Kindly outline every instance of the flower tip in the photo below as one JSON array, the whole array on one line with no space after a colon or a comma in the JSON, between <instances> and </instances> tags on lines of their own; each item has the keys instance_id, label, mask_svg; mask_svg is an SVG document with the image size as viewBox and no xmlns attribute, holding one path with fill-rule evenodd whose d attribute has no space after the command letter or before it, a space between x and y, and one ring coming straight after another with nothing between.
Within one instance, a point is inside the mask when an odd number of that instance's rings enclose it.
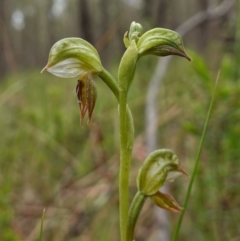
<instances>
[{"instance_id":1,"label":"flower tip","mask_svg":"<svg viewBox=\"0 0 240 241\"><path fill-rule=\"evenodd\" d=\"M182 57L186 58L187 60L191 62L192 60L192 58L186 53L184 49L183 49L179 51L175 51L177 52L173 53L174 56L174 54L179 56Z\"/></svg>"},{"instance_id":2,"label":"flower tip","mask_svg":"<svg viewBox=\"0 0 240 241\"><path fill-rule=\"evenodd\" d=\"M191 62L192 60L192 58L190 56L185 53L186 54L185 57L185 58Z\"/></svg>"},{"instance_id":3,"label":"flower tip","mask_svg":"<svg viewBox=\"0 0 240 241\"><path fill-rule=\"evenodd\" d=\"M187 60L191 62L192 60L192 59L185 51L185 49L182 53L182 57L185 57Z\"/></svg>"},{"instance_id":4,"label":"flower tip","mask_svg":"<svg viewBox=\"0 0 240 241\"><path fill-rule=\"evenodd\" d=\"M189 174L180 166L178 166L178 171L187 176L189 176Z\"/></svg>"},{"instance_id":5,"label":"flower tip","mask_svg":"<svg viewBox=\"0 0 240 241\"><path fill-rule=\"evenodd\" d=\"M179 213L184 209L182 207L178 206L174 206L173 208L169 208L169 211L175 213Z\"/></svg>"},{"instance_id":6,"label":"flower tip","mask_svg":"<svg viewBox=\"0 0 240 241\"><path fill-rule=\"evenodd\" d=\"M48 66L47 64L41 71L40 73L43 73L46 69L47 71Z\"/></svg>"}]
</instances>

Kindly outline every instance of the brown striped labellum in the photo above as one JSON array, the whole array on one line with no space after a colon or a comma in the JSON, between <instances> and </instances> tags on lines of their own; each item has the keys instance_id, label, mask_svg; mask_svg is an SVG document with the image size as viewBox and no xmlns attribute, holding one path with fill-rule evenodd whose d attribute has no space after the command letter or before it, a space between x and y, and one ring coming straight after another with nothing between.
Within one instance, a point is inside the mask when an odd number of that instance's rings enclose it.
<instances>
[{"instance_id":1,"label":"brown striped labellum","mask_svg":"<svg viewBox=\"0 0 240 241\"><path fill-rule=\"evenodd\" d=\"M151 198L155 204L156 205L161 208L162 208L171 212L173 212L177 213L182 211L182 207L179 206L179 205L173 197L168 194L158 191L158 192L151 196Z\"/></svg>"},{"instance_id":2,"label":"brown striped labellum","mask_svg":"<svg viewBox=\"0 0 240 241\"><path fill-rule=\"evenodd\" d=\"M79 79L76 88L76 92L79 104L80 110L80 119L82 123L82 121L86 113L87 111L88 113L88 123L91 119L92 115L95 105L97 96L97 91L96 86L93 80L92 81L92 76L89 72L88 74L82 75L80 81Z\"/></svg>"}]
</instances>

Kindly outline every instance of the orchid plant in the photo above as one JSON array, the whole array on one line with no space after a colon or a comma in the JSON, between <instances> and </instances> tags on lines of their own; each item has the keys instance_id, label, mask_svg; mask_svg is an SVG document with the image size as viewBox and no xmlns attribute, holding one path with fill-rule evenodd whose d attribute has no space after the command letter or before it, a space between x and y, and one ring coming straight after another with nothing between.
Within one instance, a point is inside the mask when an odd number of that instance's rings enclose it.
<instances>
[{"instance_id":1,"label":"orchid plant","mask_svg":"<svg viewBox=\"0 0 240 241\"><path fill-rule=\"evenodd\" d=\"M161 208L174 212L180 212L181 208L175 200L168 194L163 193L159 191L162 185L167 181L175 179L180 174L187 174L181 166L175 153L168 149L160 149L150 153L144 162L138 173L137 180L137 193L129 206L129 181L131 157L134 143L134 126L132 114L127 102L130 88L133 81L136 68L139 60L146 55L164 56L173 55L177 55L185 58L191 60L185 51L182 40L178 33L167 29L159 28L152 29L144 33L142 26L138 23L132 21L129 32L126 32L123 39L126 49L119 66L117 82L114 78L103 66L97 50L88 42L80 38L66 38L61 40L54 44L50 51L48 62L41 72L46 71L63 78L74 78L78 79L76 89L76 93L80 109L80 119L82 121L86 113L88 113L88 121L90 121L94 108L97 97L97 93L96 86L93 79L96 76L103 80L115 96L118 104L120 141L120 160L119 179L120 227L121 241L130 241L134 240L134 229L141 210L146 199L151 198L154 203Z\"/></svg>"}]
</instances>

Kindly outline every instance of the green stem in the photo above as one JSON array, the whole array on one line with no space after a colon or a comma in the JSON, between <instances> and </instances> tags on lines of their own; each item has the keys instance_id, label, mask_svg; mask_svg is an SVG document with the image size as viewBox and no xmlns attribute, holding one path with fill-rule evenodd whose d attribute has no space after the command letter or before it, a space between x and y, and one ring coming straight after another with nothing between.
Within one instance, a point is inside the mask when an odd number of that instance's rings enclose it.
<instances>
[{"instance_id":1,"label":"green stem","mask_svg":"<svg viewBox=\"0 0 240 241\"><path fill-rule=\"evenodd\" d=\"M126 241L126 229L128 216L129 204L129 192L128 188L129 184L129 177L130 167L132 148L132 143L129 143L129 134L131 135L129 132L129 113L131 113L127 111L127 91L120 91L119 94L119 108L120 130L120 144L121 148L120 157L120 162L119 185L119 195L120 221L121 239L122 241Z\"/></svg>"},{"instance_id":2,"label":"green stem","mask_svg":"<svg viewBox=\"0 0 240 241\"><path fill-rule=\"evenodd\" d=\"M118 101L119 101L119 91L118 84L112 75L105 69L103 71L98 74L98 75L112 91Z\"/></svg>"},{"instance_id":3,"label":"green stem","mask_svg":"<svg viewBox=\"0 0 240 241\"><path fill-rule=\"evenodd\" d=\"M131 204L128 216L127 233L127 241L133 241L134 239L134 231L136 224L137 221L140 213L147 197L148 196L146 196L138 191L135 196Z\"/></svg>"},{"instance_id":4,"label":"green stem","mask_svg":"<svg viewBox=\"0 0 240 241\"><path fill-rule=\"evenodd\" d=\"M200 157L202 149L206 134L206 132L210 117L212 111L213 103L214 102L217 85L219 78L219 72L218 74L215 85L214 90L211 101L209 107L207 115L205 122L204 128L202 134L198 151L196 157L193 170L189 184L186 195L184 203L183 209L180 215L176 229L173 236L172 241L176 241L177 240L181 225L188 203L192 188L196 175L198 167Z\"/></svg>"},{"instance_id":5,"label":"green stem","mask_svg":"<svg viewBox=\"0 0 240 241\"><path fill-rule=\"evenodd\" d=\"M129 192L128 188L129 184L129 177L131 157L133 145L134 137L134 130L133 121L132 117L131 112L127 105L127 95L128 91L122 87L120 92L118 84L113 77L108 71L104 69L98 76L103 80L112 91L117 99L119 103L120 140L120 161L119 184L119 199L120 205L119 203L120 215L120 224L121 240L124 241L126 240L126 229L128 216L129 202Z\"/></svg>"},{"instance_id":6,"label":"green stem","mask_svg":"<svg viewBox=\"0 0 240 241\"><path fill-rule=\"evenodd\" d=\"M119 184L119 197L120 205L119 203L120 211L120 223L121 241L126 241L127 222L128 218L129 202L129 189L128 191L129 181L130 165L134 139L134 127L131 112L127 105L127 97L129 88L132 81L133 80L137 62L138 52L135 41L128 47L123 56L120 63L118 73L119 104L120 138L120 146L121 150L120 155L120 161Z\"/></svg>"}]
</instances>

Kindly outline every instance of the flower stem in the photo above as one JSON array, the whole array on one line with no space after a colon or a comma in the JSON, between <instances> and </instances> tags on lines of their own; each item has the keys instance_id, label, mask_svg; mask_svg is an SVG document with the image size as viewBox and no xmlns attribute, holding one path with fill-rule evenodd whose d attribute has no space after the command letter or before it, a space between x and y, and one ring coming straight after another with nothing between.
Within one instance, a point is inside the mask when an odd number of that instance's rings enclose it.
<instances>
[{"instance_id":1,"label":"flower stem","mask_svg":"<svg viewBox=\"0 0 240 241\"><path fill-rule=\"evenodd\" d=\"M138 219L140 213L147 197L148 196L146 196L138 191L135 196L131 204L128 216L127 232L127 236L126 240L129 241L133 241L134 239L134 231L136 223Z\"/></svg>"},{"instance_id":2,"label":"flower stem","mask_svg":"<svg viewBox=\"0 0 240 241\"><path fill-rule=\"evenodd\" d=\"M121 240L126 241L127 223L128 218L129 202L129 192L128 188L129 184L129 177L131 157L133 145L133 139L134 133L133 122L130 110L127 105L127 91L119 91L119 108L120 130L120 144L121 148L120 153L120 162L119 185L119 192L120 224Z\"/></svg>"},{"instance_id":3,"label":"flower stem","mask_svg":"<svg viewBox=\"0 0 240 241\"><path fill-rule=\"evenodd\" d=\"M123 56L120 63L118 73L119 104L119 113L120 135L120 161L119 184L119 189L120 223L121 241L126 241L127 223L128 219L129 201L129 179L131 156L133 147L134 139L134 129L133 120L130 109L128 108L127 101L128 91L131 84L133 80L137 62L138 54L138 50L135 42L133 40L129 47L128 47Z\"/></svg>"},{"instance_id":4,"label":"flower stem","mask_svg":"<svg viewBox=\"0 0 240 241\"><path fill-rule=\"evenodd\" d=\"M119 101L119 91L118 84L112 75L105 69L100 73L98 73L98 75L112 91L118 101Z\"/></svg>"},{"instance_id":5,"label":"flower stem","mask_svg":"<svg viewBox=\"0 0 240 241\"><path fill-rule=\"evenodd\" d=\"M129 178L131 157L134 139L134 130L133 121L132 117L131 112L127 104L127 98L128 90L123 88L120 91L118 84L113 77L108 71L104 69L98 76L107 84L107 86L111 89L119 103L119 112L120 134L120 161L119 184L119 202L120 220L120 224L121 240L126 241L126 230L128 217L129 203L129 192L128 188L129 184Z\"/></svg>"}]
</instances>

